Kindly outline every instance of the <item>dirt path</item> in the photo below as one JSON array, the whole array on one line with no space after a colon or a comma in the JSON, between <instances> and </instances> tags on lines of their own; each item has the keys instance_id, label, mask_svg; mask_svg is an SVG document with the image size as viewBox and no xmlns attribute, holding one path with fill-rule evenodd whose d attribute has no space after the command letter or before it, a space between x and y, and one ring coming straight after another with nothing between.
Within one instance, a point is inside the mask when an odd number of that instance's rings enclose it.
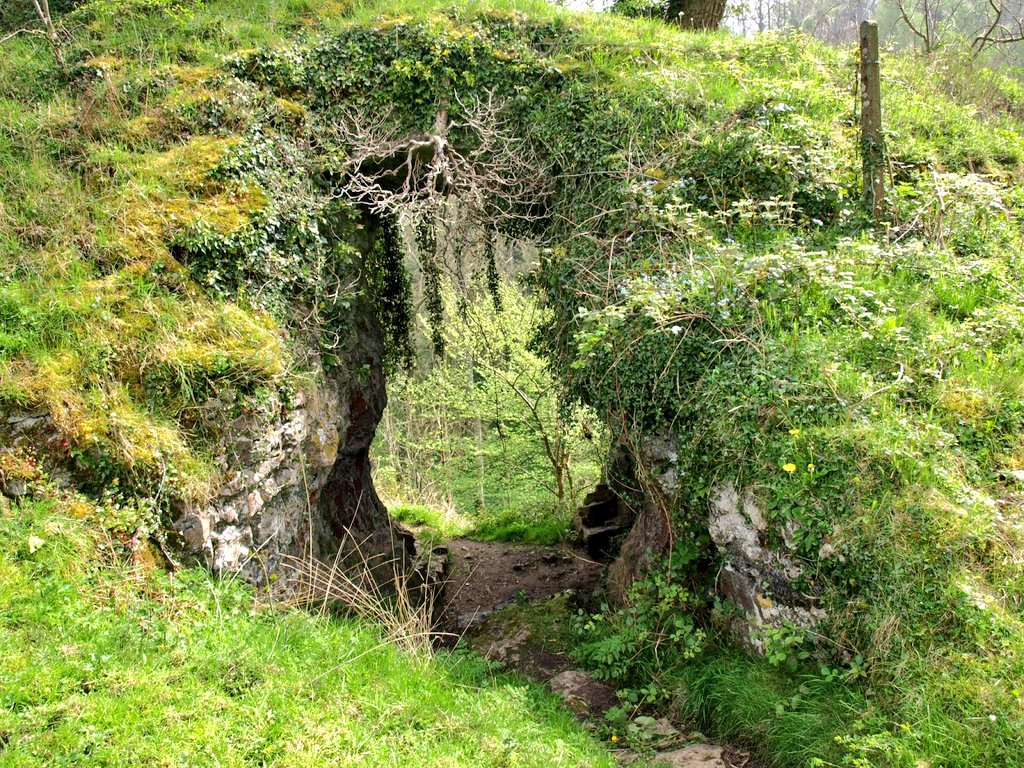
<instances>
[{"instance_id":1,"label":"dirt path","mask_svg":"<svg viewBox=\"0 0 1024 768\"><path fill-rule=\"evenodd\" d=\"M565 546L535 546L457 539L449 542L450 563L446 586L440 609L440 629L455 636L461 636L495 611L518 600L537 601L568 590L583 594L593 593L600 581L605 566L588 559L585 553Z\"/></svg>"},{"instance_id":2,"label":"dirt path","mask_svg":"<svg viewBox=\"0 0 1024 768\"><path fill-rule=\"evenodd\" d=\"M450 557L445 589L439 607L439 628L453 645L459 637L468 637L470 649L546 684L565 699L567 707L585 720L596 719L619 701L612 687L575 668L565 649L564 641L544 636L545 632L566 621L576 596L590 597L600 586L605 566L590 559L585 552L566 546L536 546L457 539L446 544ZM663 718L657 721L664 734L663 743L654 746L661 750L649 764L671 768L758 768L748 753L734 747L692 742L696 734L687 735ZM630 748L615 750L616 761L625 766L639 757ZM540 605L532 610L527 605Z\"/></svg>"}]
</instances>

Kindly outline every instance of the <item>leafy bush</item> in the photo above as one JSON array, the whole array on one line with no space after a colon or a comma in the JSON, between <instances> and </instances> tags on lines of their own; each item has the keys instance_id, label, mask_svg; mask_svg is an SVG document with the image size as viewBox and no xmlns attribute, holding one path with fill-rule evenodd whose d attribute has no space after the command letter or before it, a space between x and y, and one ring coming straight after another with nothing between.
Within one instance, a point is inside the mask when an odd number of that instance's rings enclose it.
<instances>
[{"instance_id":1,"label":"leafy bush","mask_svg":"<svg viewBox=\"0 0 1024 768\"><path fill-rule=\"evenodd\" d=\"M704 648L706 635L694 620L701 601L686 581L688 567L697 553L681 545L665 564L631 585L625 607L615 610L604 604L599 612L588 614L581 610L574 621L577 643L573 650L574 656L600 679L612 681L619 686L618 696L627 703L657 703L668 696L670 681L679 665L699 655Z\"/></svg>"}]
</instances>

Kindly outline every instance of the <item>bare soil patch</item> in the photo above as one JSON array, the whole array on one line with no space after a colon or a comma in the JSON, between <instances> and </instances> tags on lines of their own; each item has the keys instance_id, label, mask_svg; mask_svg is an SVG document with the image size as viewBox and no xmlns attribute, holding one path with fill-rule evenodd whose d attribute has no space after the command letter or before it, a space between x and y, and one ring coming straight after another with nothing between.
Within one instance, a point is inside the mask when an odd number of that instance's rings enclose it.
<instances>
[{"instance_id":1,"label":"bare soil patch","mask_svg":"<svg viewBox=\"0 0 1024 768\"><path fill-rule=\"evenodd\" d=\"M538 546L456 539L449 542L450 564L445 588L439 607L439 630L456 637L464 635L495 611L519 600L533 602L567 591L588 595L598 588L605 566L588 558L584 552L565 546Z\"/></svg>"}]
</instances>

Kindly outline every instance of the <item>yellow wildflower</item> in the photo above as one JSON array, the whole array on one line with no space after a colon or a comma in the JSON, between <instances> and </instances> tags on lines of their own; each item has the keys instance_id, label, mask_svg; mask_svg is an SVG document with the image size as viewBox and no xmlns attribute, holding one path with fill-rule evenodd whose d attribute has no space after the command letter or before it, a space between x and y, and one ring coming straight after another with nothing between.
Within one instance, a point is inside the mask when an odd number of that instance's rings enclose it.
<instances>
[{"instance_id":1,"label":"yellow wildflower","mask_svg":"<svg viewBox=\"0 0 1024 768\"><path fill-rule=\"evenodd\" d=\"M807 465L807 470L808 472L812 472L815 470L815 466L812 462Z\"/></svg>"},{"instance_id":2,"label":"yellow wildflower","mask_svg":"<svg viewBox=\"0 0 1024 768\"><path fill-rule=\"evenodd\" d=\"M787 463L783 465L782 469L788 473L792 473L796 471L797 467L794 463Z\"/></svg>"},{"instance_id":3,"label":"yellow wildflower","mask_svg":"<svg viewBox=\"0 0 1024 768\"><path fill-rule=\"evenodd\" d=\"M798 428L793 428L789 430L789 434L793 436L797 436L800 434L801 430Z\"/></svg>"}]
</instances>

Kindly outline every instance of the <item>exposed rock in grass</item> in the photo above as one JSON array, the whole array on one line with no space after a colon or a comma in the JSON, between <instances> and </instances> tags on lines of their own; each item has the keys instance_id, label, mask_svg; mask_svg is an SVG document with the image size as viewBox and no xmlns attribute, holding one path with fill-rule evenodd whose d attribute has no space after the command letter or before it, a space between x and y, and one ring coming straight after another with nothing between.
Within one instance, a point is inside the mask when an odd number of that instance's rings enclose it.
<instances>
[{"instance_id":1,"label":"exposed rock in grass","mask_svg":"<svg viewBox=\"0 0 1024 768\"><path fill-rule=\"evenodd\" d=\"M724 751L721 746L706 744L695 744L687 747L658 754L651 764L657 768L728 768L724 758Z\"/></svg>"},{"instance_id":2,"label":"exposed rock in grass","mask_svg":"<svg viewBox=\"0 0 1024 768\"><path fill-rule=\"evenodd\" d=\"M583 716L600 715L619 703L618 699L613 688L605 683L599 681L590 674L579 670L567 670L550 679L549 685L553 691L564 698L567 707L577 714Z\"/></svg>"},{"instance_id":3,"label":"exposed rock in grass","mask_svg":"<svg viewBox=\"0 0 1024 768\"><path fill-rule=\"evenodd\" d=\"M712 495L708 526L711 538L725 562L716 584L719 595L735 603L743 612L745 620L733 621L733 628L740 639L753 650L764 650L759 630L763 626L780 627L787 624L808 629L825 618L827 614L816 605L816 597L803 592L797 585L805 576L803 569L788 552L769 546L769 524L751 492L738 490L734 484L725 482ZM778 531L780 541L785 542L791 538L785 529Z\"/></svg>"}]
</instances>

